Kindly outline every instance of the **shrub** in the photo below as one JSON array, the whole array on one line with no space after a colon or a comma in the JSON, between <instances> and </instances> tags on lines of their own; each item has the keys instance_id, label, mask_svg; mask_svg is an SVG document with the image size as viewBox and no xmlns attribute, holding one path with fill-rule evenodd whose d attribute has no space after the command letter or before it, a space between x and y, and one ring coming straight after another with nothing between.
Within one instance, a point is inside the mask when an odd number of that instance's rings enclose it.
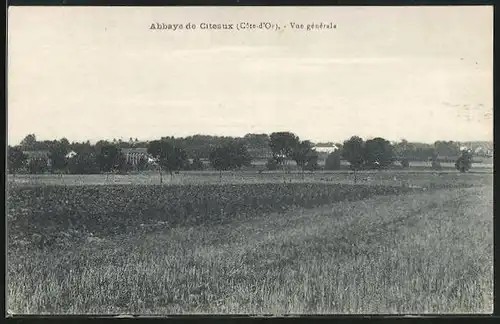
<instances>
[{"instance_id":1,"label":"shrub","mask_svg":"<svg viewBox=\"0 0 500 324\"><path fill-rule=\"evenodd\" d=\"M462 155L457 160L455 164L456 169L460 171L461 172L466 172L470 170L472 163L472 157L470 153L468 152L463 152Z\"/></svg>"}]
</instances>

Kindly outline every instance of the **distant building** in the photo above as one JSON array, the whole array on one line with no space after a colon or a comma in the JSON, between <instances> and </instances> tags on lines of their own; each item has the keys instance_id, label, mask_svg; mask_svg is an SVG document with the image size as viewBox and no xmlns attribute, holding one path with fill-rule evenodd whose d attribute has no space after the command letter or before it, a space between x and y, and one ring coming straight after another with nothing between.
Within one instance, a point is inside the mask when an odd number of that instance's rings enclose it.
<instances>
[{"instance_id":1,"label":"distant building","mask_svg":"<svg viewBox=\"0 0 500 324\"><path fill-rule=\"evenodd\" d=\"M154 158L155 157L148 156L147 161L148 163L154 165L158 164L158 159Z\"/></svg>"},{"instance_id":2,"label":"distant building","mask_svg":"<svg viewBox=\"0 0 500 324\"><path fill-rule=\"evenodd\" d=\"M493 151L490 149L486 147L482 146L479 146L475 148L474 152L476 155L483 156L487 156L491 157L493 155Z\"/></svg>"},{"instance_id":3,"label":"distant building","mask_svg":"<svg viewBox=\"0 0 500 324\"><path fill-rule=\"evenodd\" d=\"M140 160L144 158L145 159L149 162L153 162L154 160L147 152L147 148L125 148L121 150L123 151L122 152L125 156L127 163L129 163L133 165L137 165L140 161Z\"/></svg>"},{"instance_id":4,"label":"distant building","mask_svg":"<svg viewBox=\"0 0 500 324\"><path fill-rule=\"evenodd\" d=\"M69 159L70 159L76 156L78 154L74 151L71 151L64 156Z\"/></svg>"},{"instance_id":5,"label":"distant building","mask_svg":"<svg viewBox=\"0 0 500 324\"><path fill-rule=\"evenodd\" d=\"M338 150L339 149L336 145L332 144L334 145L324 146L315 146L314 149L316 152L321 153L325 153L329 154Z\"/></svg>"}]
</instances>

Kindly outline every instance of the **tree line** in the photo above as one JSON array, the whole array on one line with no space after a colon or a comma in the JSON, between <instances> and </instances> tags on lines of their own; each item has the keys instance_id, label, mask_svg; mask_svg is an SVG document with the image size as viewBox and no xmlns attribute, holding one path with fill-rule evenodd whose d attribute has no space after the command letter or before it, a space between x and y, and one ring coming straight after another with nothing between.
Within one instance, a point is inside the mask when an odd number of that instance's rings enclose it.
<instances>
[{"instance_id":1,"label":"tree line","mask_svg":"<svg viewBox=\"0 0 500 324\"><path fill-rule=\"evenodd\" d=\"M8 147L8 163L9 171L14 173L24 168L30 173L41 173L45 172L82 174L115 172L124 173L155 168L172 174L182 170L203 170L204 166L202 160L208 160L211 166L217 171L235 170L251 166L253 159L267 157L266 166L268 170L288 169L289 162L293 160L301 171L313 171L320 168L318 162L320 154L313 148L322 144L301 139L293 132L275 132L270 134L248 134L243 137L231 137L196 135L183 138L168 137L146 142L131 138L127 143L119 140L107 141L99 141L93 145L89 141L81 143L75 142L71 143L66 139L39 142L34 134L27 135L18 146ZM409 167L410 161L431 161L433 168L440 169L439 156L454 157L457 169L464 172L470 169L472 158L472 152L461 152L458 142L436 141L434 145L414 143L404 140L394 143L380 137L364 140L356 135L341 143L334 143L339 149L326 157L324 170L339 170L342 159L348 161L352 170L386 168L398 161L403 168ZM152 159L142 156L134 166L127 160L122 150L135 147L147 148L147 152ZM49 155L28 158L25 151L47 151ZM71 150L78 154L70 158L65 157Z\"/></svg>"}]
</instances>

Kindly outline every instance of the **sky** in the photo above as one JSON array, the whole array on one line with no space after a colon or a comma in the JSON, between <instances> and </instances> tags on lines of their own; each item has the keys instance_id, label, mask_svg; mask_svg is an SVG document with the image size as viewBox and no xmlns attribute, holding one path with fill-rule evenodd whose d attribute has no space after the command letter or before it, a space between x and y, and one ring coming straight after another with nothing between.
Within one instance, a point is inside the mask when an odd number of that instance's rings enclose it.
<instances>
[{"instance_id":1,"label":"sky","mask_svg":"<svg viewBox=\"0 0 500 324\"><path fill-rule=\"evenodd\" d=\"M431 143L437 140L493 140L493 10L491 6L434 7L170 7L8 7L8 144L17 144L28 134L34 133L39 140L67 138L71 141L136 138L146 140L169 136L186 136L196 134L242 136L248 133L270 133L276 131L292 131L305 140L340 142L354 135L367 138L380 136L390 140L404 139ZM281 30L201 30L200 23L258 23L267 21L280 25ZM150 30L151 23L196 24L197 30ZM291 29L291 24L334 23L337 29L309 30Z\"/></svg>"}]
</instances>

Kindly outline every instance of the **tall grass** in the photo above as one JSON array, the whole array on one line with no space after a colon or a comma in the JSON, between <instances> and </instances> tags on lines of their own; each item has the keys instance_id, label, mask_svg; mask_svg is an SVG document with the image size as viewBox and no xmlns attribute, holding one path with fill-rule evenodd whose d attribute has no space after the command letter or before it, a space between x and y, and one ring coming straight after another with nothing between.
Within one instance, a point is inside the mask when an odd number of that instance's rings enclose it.
<instances>
[{"instance_id":1,"label":"tall grass","mask_svg":"<svg viewBox=\"0 0 500 324\"><path fill-rule=\"evenodd\" d=\"M137 313L148 314L197 313L260 313L274 314L297 313L477 313L492 311L493 271L492 189L487 187L444 190L433 193L413 193L396 196L382 196L354 202L339 202L312 210L300 209L219 225L179 228L157 233L117 237L103 241L79 244L68 250L42 254L36 251L21 254L11 253L8 260L7 310L14 313L89 314Z\"/></svg>"}]
</instances>

